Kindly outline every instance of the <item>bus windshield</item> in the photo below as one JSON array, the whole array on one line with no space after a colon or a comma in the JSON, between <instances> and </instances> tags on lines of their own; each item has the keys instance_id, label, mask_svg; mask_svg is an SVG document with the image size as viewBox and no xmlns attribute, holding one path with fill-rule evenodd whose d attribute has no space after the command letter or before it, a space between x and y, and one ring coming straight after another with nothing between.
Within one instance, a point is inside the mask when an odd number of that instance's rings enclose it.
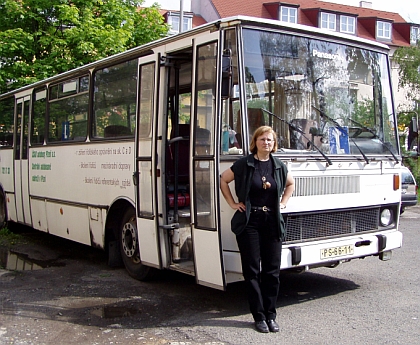
<instances>
[{"instance_id":1,"label":"bus windshield","mask_svg":"<svg viewBox=\"0 0 420 345\"><path fill-rule=\"evenodd\" d=\"M270 125L276 130L279 143L279 153L304 154L323 154L327 156L339 154L363 155L367 161L367 155L377 154L396 156L398 147L391 95L390 79L386 54L349 45L293 35L250 29L243 29L243 38L246 105L248 118L249 136L259 125Z\"/></svg>"}]
</instances>

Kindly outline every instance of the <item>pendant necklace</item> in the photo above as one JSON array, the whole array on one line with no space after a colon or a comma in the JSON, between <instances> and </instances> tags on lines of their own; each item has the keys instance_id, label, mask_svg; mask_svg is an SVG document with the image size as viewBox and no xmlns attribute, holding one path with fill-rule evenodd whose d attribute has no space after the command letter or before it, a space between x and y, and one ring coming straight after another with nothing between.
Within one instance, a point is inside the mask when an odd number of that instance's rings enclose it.
<instances>
[{"instance_id":1,"label":"pendant necklace","mask_svg":"<svg viewBox=\"0 0 420 345\"><path fill-rule=\"evenodd\" d=\"M261 162L259 159L258 155L257 154L258 163L259 161L258 168L259 169L257 169L261 177L263 190L264 189L267 189L271 187L271 183L267 181L267 180L266 176L269 170L270 166L270 160L269 160L264 172L261 171Z\"/></svg>"}]
</instances>

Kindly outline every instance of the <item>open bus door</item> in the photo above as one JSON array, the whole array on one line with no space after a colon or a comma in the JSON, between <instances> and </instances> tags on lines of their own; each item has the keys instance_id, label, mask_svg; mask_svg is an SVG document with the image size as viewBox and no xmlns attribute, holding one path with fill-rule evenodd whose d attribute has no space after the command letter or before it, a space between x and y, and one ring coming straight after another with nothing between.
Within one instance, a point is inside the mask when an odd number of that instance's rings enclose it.
<instances>
[{"instance_id":1,"label":"open bus door","mask_svg":"<svg viewBox=\"0 0 420 345\"><path fill-rule=\"evenodd\" d=\"M14 160L14 176L15 196L17 221L21 223L32 224L30 211L29 190L29 178L28 155L28 141L30 106L30 95L16 99L15 127Z\"/></svg>"},{"instance_id":2,"label":"open bus door","mask_svg":"<svg viewBox=\"0 0 420 345\"><path fill-rule=\"evenodd\" d=\"M136 158L136 204L138 237L141 263L145 265L161 269L159 238L157 214L157 186L161 178L156 167L156 144L157 140L156 135L156 97L159 87L156 83L158 71L158 58L156 53L140 59L138 81L139 95L137 115Z\"/></svg>"},{"instance_id":3,"label":"open bus door","mask_svg":"<svg viewBox=\"0 0 420 345\"><path fill-rule=\"evenodd\" d=\"M220 106L217 95L221 91L217 87L217 75L219 43L219 31L199 38L194 41L194 59L192 117L193 134L192 153L190 159L191 179L191 190L193 203L192 224L192 241L194 254L195 272L197 283L215 288L222 289L226 288L219 218L220 211L219 198L219 187L218 178L219 174L217 161L218 157L218 152L216 144L216 131Z\"/></svg>"}]
</instances>

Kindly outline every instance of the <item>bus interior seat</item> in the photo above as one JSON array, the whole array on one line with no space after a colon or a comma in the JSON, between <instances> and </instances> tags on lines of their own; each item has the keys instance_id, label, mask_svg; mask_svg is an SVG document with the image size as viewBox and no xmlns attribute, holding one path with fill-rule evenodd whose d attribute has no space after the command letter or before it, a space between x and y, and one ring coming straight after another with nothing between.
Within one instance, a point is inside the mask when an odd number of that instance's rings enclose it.
<instances>
[{"instance_id":1,"label":"bus interior seat","mask_svg":"<svg viewBox=\"0 0 420 345\"><path fill-rule=\"evenodd\" d=\"M195 131L195 146L196 154L200 155L201 154L207 154L209 153L210 145L210 132L208 129L197 127Z\"/></svg>"},{"instance_id":2,"label":"bus interior seat","mask_svg":"<svg viewBox=\"0 0 420 345\"><path fill-rule=\"evenodd\" d=\"M248 108L248 121L250 137L252 136L256 129L260 127L265 125L265 120L263 110L260 108Z\"/></svg>"},{"instance_id":3,"label":"bus interior seat","mask_svg":"<svg viewBox=\"0 0 420 345\"><path fill-rule=\"evenodd\" d=\"M311 146L310 142L308 139L312 140L317 147L321 147L322 142L321 141L321 137L312 133L317 133L318 126L315 120L300 118L302 119L292 119L290 122L293 126L304 132L304 135L301 133L290 127L289 126L290 136L290 148L300 150L308 150Z\"/></svg>"},{"instance_id":4,"label":"bus interior seat","mask_svg":"<svg viewBox=\"0 0 420 345\"><path fill-rule=\"evenodd\" d=\"M130 130L127 126L119 125L110 125L104 128L104 137L106 138L123 136L127 136L132 135L132 134Z\"/></svg>"},{"instance_id":5,"label":"bus interior seat","mask_svg":"<svg viewBox=\"0 0 420 345\"><path fill-rule=\"evenodd\" d=\"M174 187L175 183L177 183L178 191L178 206L189 206L189 160L190 138L190 124L179 124L177 137L182 137L183 139L170 143L167 147L167 159L166 159L168 179L168 188L167 186L168 197L173 199ZM178 174L176 182L175 180L175 161L177 157L175 157L175 145L178 145ZM174 128L172 128L170 136L170 140L175 138ZM173 207L173 204L169 207Z\"/></svg>"}]
</instances>

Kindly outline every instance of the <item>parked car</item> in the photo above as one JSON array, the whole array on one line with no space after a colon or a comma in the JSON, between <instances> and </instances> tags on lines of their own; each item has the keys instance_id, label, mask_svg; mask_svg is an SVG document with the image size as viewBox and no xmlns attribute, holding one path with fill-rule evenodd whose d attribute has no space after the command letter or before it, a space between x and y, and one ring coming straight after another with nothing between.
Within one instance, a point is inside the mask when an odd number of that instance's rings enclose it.
<instances>
[{"instance_id":1,"label":"parked car","mask_svg":"<svg viewBox=\"0 0 420 345\"><path fill-rule=\"evenodd\" d=\"M416 183L415 179L411 172L408 168L403 166L401 170L401 182L402 186L401 191L401 204L400 213L403 213L406 207L413 206L417 205L417 199L418 187Z\"/></svg>"}]
</instances>

